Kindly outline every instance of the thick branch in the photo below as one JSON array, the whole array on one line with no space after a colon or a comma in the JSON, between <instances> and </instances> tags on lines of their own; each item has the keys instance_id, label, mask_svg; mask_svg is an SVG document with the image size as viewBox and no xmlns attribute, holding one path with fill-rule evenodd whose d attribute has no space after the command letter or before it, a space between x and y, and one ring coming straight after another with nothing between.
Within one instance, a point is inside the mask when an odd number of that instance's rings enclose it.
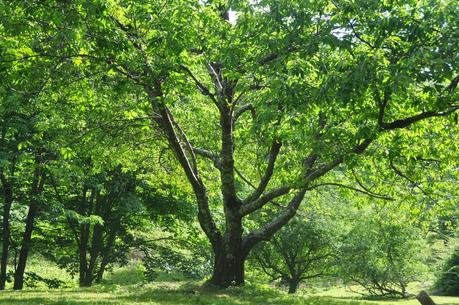
<instances>
[{"instance_id":1,"label":"thick branch","mask_svg":"<svg viewBox=\"0 0 459 305\"><path fill-rule=\"evenodd\" d=\"M307 175L299 183L293 184L288 184L273 190L267 193L256 200L245 205L241 207L242 215L247 215L261 208L266 204L276 198L287 194L290 190L295 189L300 189L307 188L307 185L312 181L324 175L331 170L343 162L344 158L345 157L341 156L328 163L314 170L308 170ZM369 139L365 139L362 143L352 148L351 152L358 154L363 153L373 140Z\"/></svg>"},{"instance_id":2,"label":"thick branch","mask_svg":"<svg viewBox=\"0 0 459 305\"><path fill-rule=\"evenodd\" d=\"M290 190L294 188L290 185L286 185L273 190L267 193L256 200L242 206L241 209L241 214L244 216L249 214L261 208L268 203L273 200L290 192Z\"/></svg>"},{"instance_id":3,"label":"thick branch","mask_svg":"<svg viewBox=\"0 0 459 305\"><path fill-rule=\"evenodd\" d=\"M213 163L217 169L221 169L221 162L217 153L204 149L193 147L193 149L194 153L201 156L209 159L213 161Z\"/></svg>"},{"instance_id":4,"label":"thick branch","mask_svg":"<svg viewBox=\"0 0 459 305\"><path fill-rule=\"evenodd\" d=\"M390 123L381 122L380 127L384 130L390 130L403 128L407 127L412 124L427 118L445 116L449 114L454 112L459 109L459 106L452 106L452 107L444 111L438 111L440 112L433 111L429 111L420 113L416 115L403 119L396 120Z\"/></svg>"},{"instance_id":5,"label":"thick branch","mask_svg":"<svg viewBox=\"0 0 459 305\"><path fill-rule=\"evenodd\" d=\"M166 106L161 103L162 92L158 81L154 88L147 86L144 87L151 101L152 107L154 111L159 113L162 117L155 120L164 132L169 143L173 150L176 157L184 171L192 187L198 202L198 218L201 226L215 250L220 247L222 238L221 234L216 225L211 214L208 202L207 191L200 178L196 169L192 167L187 157L175 132L172 120L172 115L168 110Z\"/></svg>"},{"instance_id":6,"label":"thick branch","mask_svg":"<svg viewBox=\"0 0 459 305\"><path fill-rule=\"evenodd\" d=\"M263 227L257 230L251 232L244 238L243 243L243 247L245 251L249 251L255 244L263 240L267 240L280 229L295 215L298 208L306 193L306 189L301 189L294 196L289 203L287 207L285 207L277 217Z\"/></svg>"},{"instance_id":7,"label":"thick branch","mask_svg":"<svg viewBox=\"0 0 459 305\"><path fill-rule=\"evenodd\" d=\"M236 122L241 115L247 111L251 110L252 118L255 118L256 116L255 108L254 108L252 104L248 103L250 104L246 104L240 107L236 110L234 112L234 117L233 121Z\"/></svg>"},{"instance_id":8,"label":"thick branch","mask_svg":"<svg viewBox=\"0 0 459 305\"><path fill-rule=\"evenodd\" d=\"M219 69L214 64L210 63L208 65L207 63L207 68L210 75L218 92L221 94L222 94L223 90L223 86Z\"/></svg>"},{"instance_id":9,"label":"thick branch","mask_svg":"<svg viewBox=\"0 0 459 305\"><path fill-rule=\"evenodd\" d=\"M197 163L193 148L190 143L185 133L178 123L174 120L173 116L171 115L169 110L166 107L167 112L168 112L172 122L175 127L179 130L181 137L185 143L186 146L190 154L191 158L191 163L193 167L193 171L196 173L198 172Z\"/></svg>"}]
</instances>

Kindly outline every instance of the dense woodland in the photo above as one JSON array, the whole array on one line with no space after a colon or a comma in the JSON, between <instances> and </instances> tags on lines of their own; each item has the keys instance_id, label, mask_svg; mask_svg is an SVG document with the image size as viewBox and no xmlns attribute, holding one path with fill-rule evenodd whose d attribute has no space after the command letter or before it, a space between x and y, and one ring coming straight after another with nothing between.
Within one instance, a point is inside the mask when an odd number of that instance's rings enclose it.
<instances>
[{"instance_id":1,"label":"dense woodland","mask_svg":"<svg viewBox=\"0 0 459 305\"><path fill-rule=\"evenodd\" d=\"M137 261L142 267L145 282L154 282L165 273L201 281L203 286L220 289L252 283L266 283L294 294L299 288L317 285L344 285L370 295L408 297L410 283L423 282L431 292L459 296L458 198L459 160L459 3L453 0L405 1L319 0L144 0L4 1L0 1L0 204L2 210L0 290L41 286L63 288L65 281L28 268L30 260L40 260L64 270L81 287L97 286L113 270Z\"/></svg>"}]
</instances>

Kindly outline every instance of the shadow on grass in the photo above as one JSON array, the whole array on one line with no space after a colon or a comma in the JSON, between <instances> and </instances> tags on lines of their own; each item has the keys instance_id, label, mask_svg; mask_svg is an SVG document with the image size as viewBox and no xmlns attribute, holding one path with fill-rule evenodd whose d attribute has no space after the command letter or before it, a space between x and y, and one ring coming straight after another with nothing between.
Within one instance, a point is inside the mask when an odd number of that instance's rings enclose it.
<instances>
[{"instance_id":1,"label":"shadow on grass","mask_svg":"<svg viewBox=\"0 0 459 305\"><path fill-rule=\"evenodd\" d=\"M61 299L51 300L47 298L39 297L31 297L33 298L17 299L0 299L0 304L9 305L96 305L94 304L101 305L108 305L121 304L114 301L104 301L82 300L69 300Z\"/></svg>"}]
</instances>

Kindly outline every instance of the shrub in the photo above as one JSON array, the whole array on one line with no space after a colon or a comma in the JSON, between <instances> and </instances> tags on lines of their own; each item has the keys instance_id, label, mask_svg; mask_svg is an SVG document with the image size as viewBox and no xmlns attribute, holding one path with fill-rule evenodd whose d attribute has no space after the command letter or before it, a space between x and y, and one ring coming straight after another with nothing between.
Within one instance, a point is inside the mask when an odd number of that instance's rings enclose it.
<instances>
[{"instance_id":1,"label":"shrub","mask_svg":"<svg viewBox=\"0 0 459 305\"><path fill-rule=\"evenodd\" d=\"M371 214L361 216L353 226L344 240L340 252L340 265L341 275L347 284L357 284L361 286L371 295L397 297L407 297L407 286L409 282L417 280L425 270L424 260L425 246L420 237L420 230L399 219L394 215Z\"/></svg>"},{"instance_id":2,"label":"shrub","mask_svg":"<svg viewBox=\"0 0 459 305\"><path fill-rule=\"evenodd\" d=\"M439 294L451 296L459 296L459 248L455 248L452 254L446 261L442 269L441 273L437 279L435 284L435 288L437 289Z\"/></svg>"}]
</instances>

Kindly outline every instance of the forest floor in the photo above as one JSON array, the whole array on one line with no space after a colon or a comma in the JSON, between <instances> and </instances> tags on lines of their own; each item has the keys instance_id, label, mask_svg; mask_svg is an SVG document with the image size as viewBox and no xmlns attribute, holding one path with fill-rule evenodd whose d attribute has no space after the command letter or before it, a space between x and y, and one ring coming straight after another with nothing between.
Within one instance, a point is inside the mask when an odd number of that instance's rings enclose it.
<instances>
[{"instance_id":1,"label":"forest floor","mask_svg":"<svg viewBox=\"0 0 459 305\"><path fill-rule=\"evenodd\" d=\"M139 268L133 267L119 270L110 275L104 283L90 288L65 288L59 289L31 288L20 291L14 291L10 290L0 291L0 305L138 305L190 305L197 304L220 305L247 305L251 304L278 305L420 305L414 298L403 300L384 300L366 299L341 287L314 289L315 288L303 289L295 295L289 295L283 291L266 285L253 285L249 284L242 288L231 288L224 291L212 291L201 289L201 282L196 282L171 280L171 278L159 278L155 283L142 283L141 279L142 273ZM434 301L439 305L459 305L459 298L433 296ZM51 273L57 274L49 268L45 268ZM76 282L72 281L74 287Z\"/></svg>"}]
</instances>

